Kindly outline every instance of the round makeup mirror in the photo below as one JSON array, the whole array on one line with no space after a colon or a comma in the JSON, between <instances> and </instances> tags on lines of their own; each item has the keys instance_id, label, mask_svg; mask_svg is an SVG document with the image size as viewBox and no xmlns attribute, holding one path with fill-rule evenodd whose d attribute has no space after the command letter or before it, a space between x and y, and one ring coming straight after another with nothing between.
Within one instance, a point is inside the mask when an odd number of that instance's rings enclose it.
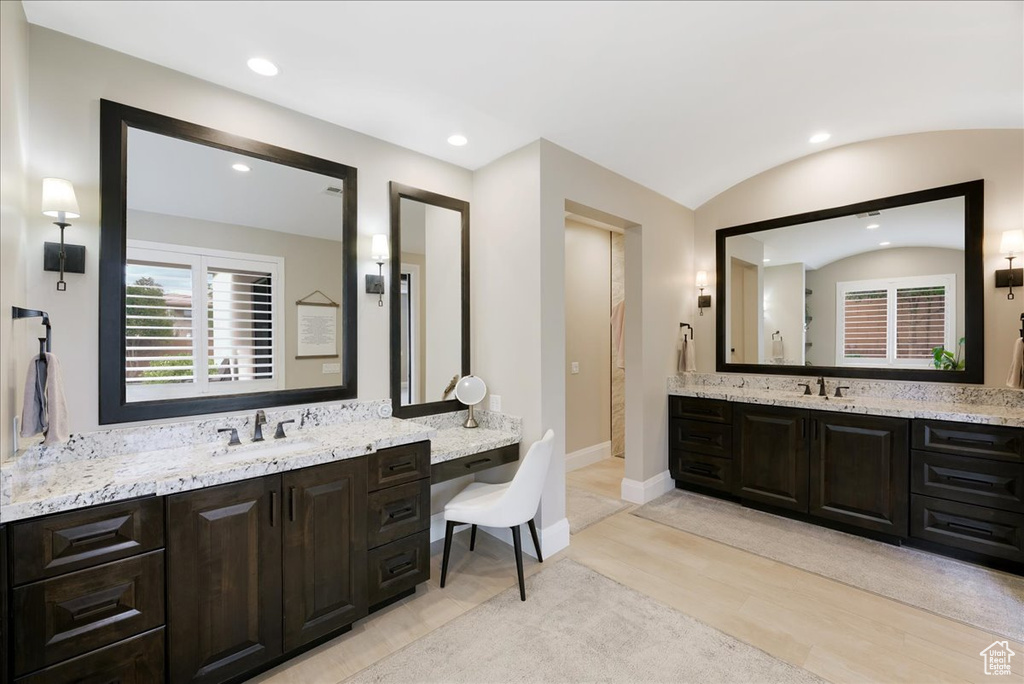
<instances>
[{"instance_id":1,"label":"round makeup mirror","mask_svg":"<svg viewBox=\"0 0 1024 684\"><path fill-rule=\"evenodd\" d=\"M468 407L468 418L463 427L474 428L478 426L474 416L474 406L482 401L486 394L487 389L483 380L476 376L468 375L461 378L458 382L454 391L457 400Z\"/></svg>"}]
</instances>

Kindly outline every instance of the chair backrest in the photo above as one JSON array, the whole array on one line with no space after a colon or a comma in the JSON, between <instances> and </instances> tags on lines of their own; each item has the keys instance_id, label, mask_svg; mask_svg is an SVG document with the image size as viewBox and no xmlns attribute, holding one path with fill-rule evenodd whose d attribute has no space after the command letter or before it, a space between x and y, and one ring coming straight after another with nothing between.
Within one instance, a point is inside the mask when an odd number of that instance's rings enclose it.
<instances>
[{"instance_id":1,"label":"chair backrest","mask_svg":"<svg viewBox=\"0 0 1024 684\"><path fill-rule=\"evenodd\" d=\"M506 493L502 498L505 513L521 523L533 518L536 513L549 469L553 448L554 432L549 429L542 439L533 443L524 458Z\"/></svg>"}]
</instances>

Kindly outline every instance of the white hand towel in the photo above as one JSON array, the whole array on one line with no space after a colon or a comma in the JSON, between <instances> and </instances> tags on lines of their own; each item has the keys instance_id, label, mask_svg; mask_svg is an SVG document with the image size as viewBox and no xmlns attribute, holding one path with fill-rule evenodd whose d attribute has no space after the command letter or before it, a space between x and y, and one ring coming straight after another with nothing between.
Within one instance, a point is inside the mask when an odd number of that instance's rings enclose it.
<instances>
[{"instance_id":1,"label":"white hand towel","mask_svg":"<svg viewBox=\"0 0 1024 684\"><path fill-rule=\"evenodd\" d=\"M685 352L687 344L687 339L684 335L679 341L677 345L677 368L676 370L677 374L685 372Z\"/></svg>"},{"instance_id":2,"label":"white hand towel","mask_svg":"<svg viewBox=\"0 0 1024 684\"><path fill-rule=\"evenodd\" d=\"M1009 388L1024 389L1024 338L1017 338L1014 344L1010 368L1006 384Z\"/></svg>"},{"instance_id":3,"label":"white hand towel","mask_svg":"<svg viewBox=\"0 0 1024 684\"><path fill-rule=\"evenodd\" d=\"M776 360L781 361L784 357L784 350L783 341L780 339L773 339L772 344L772 357Z\"/></svg>"},{"instance_id":4,"label":"white hand towel","mask_svg":"<svg viewBox=\"0 0 1024 684\"><path fill-rule=\"evenodd\" d=\"M44 445L55 445L66 441L69 437L67 404L64 391L62 371L59 360L51 353L45 353L45 378L38 373L39 356L34 357L29 365L26 382L22 415L21 437L30 437L40 433L44 434Z\"/></svg>"},{"instance_id":5,"label":"white hand towel","mask_svg":"<svg viewBox=\"0 0 1024 684\"><path fill-rule=\"evenodd\" d=\"M695 354L695 341L691 339L686 339L684 342L683 356L684 372L692 372L696 371Z\"/></svg>"}]
</instances>

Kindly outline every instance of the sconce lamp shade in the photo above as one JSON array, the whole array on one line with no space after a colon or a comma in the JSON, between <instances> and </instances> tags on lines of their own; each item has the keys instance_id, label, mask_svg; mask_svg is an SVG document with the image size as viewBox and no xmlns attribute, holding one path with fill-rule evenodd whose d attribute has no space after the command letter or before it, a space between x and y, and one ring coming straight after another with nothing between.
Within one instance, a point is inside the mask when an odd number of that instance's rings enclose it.
<instances>
[{"instance_id":1,"label":"sconce lamp shade","mask_svg":"<svg viewBox=\"0 0 1024 684\"><path fill-rule=\"evenodd\" d=\"M376 234L372 236L372 258L379 263L389 259L389 247L388 236L384 234Z\"/></svg>"},{"instance_id":2,"label":"sconce lamp shade","mask_svg":"<svg viewBox=\"0 0 1024 684\"><path fill-rule=\"evenodd\" d=\"M43 178L42 213L47 216L58 218L63 214L65 219L80 218L80 211L72 184L68 180L57 178Z\"/></svg>"},{"instance_id":3,"label":"sconce lamp shade","mask_svg":"<svg viewBox=\"0 0 1024 684\"><path fill-rule=\"evenodd\" d=\"M1000 248L1000 253L1009 256L1013 256L1021 254L1024 250L1024 230L1010 230L1002 233Z\"/></svg>"},{"instance_id":4,"label":"sconce lamp shade","mask_svg":"<svg viewBox=\"0 0 1024 684\"><path fill-rule=\"evenodd\" d=\"M697 271L696 278L696 287L700 288L704 288L708 286L708 275L707 271L700 270L702 271Z\"/></svg>"}]
</instances>

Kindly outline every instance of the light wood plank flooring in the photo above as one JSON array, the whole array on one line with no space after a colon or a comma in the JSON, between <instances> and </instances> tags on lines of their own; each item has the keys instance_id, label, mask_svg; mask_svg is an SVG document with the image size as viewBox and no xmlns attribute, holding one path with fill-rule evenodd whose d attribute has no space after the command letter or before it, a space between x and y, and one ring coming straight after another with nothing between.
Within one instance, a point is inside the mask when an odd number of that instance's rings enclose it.
<instances>
[{"instance_id":1,"label":"light wood plank flooring","mask_svg":"<svg viewBox=\"0 0 1024 684\"><path fill-rule=\"evenodd\" d=\"M568 557L790 663L801 666L832 682L985 682L994 679L984 675L979 652L997 639L993 634L722 544L630 515L628 509L573 535L571 547L547 562ZM468 552L468 533L456 534L448 584L443 591L438 586L441 544L433 545L431 580L411 597L355 625L352 631L253 680L269 684L335 684L516 584L512 549L486 534L479 534L476 552ZM623 468L622 459L609 459L568 474L568 482L617 499ZM1024 683L1024 645L1010 642L1016 655L1013 676L999 681ZM547 566L525 558L528 575ZM409 682L416 682L416 673L409 673Z\"/></svg>"}]
</instances>

